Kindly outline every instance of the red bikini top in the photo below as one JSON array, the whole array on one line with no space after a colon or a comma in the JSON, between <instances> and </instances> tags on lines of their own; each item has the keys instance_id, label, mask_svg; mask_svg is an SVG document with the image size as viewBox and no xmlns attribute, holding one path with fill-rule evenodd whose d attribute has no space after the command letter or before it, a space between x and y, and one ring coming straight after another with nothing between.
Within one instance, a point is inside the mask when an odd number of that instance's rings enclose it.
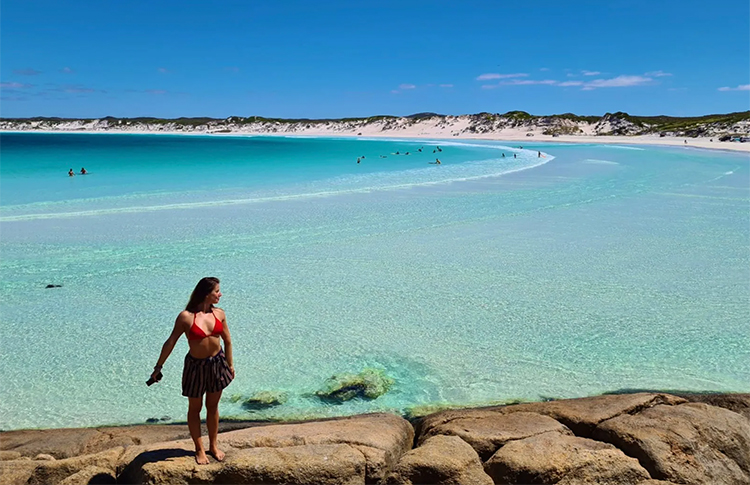
<instances>
[{"instance_id":1,"label":"red bikini top","mask_svg":"<svg viewBox=\"0 0 750 485\"><path fill-rule=\"evenodd\" d=\"M190 328L188 334L188 340L200 340L209 336L220 336L223 330L223 325L221 321L214 314L215 320L215 324L213 329L210 335L206 335L204 331L199 327L195 323L195 319L196 315L194 314L193 323Z\"/></svg>"}]
</instances>

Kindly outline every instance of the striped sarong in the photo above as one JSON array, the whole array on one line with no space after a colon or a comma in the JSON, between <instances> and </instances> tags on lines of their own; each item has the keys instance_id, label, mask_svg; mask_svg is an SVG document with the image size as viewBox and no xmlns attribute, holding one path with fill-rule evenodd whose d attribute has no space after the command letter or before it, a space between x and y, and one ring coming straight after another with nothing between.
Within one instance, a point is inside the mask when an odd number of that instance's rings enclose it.
<instances>
[{"instance_id":1,"label":"striped sarong","mask_svg":"<svg viewBox=\"0 0 750 485\"><path fill-rule=\"evenodd\" d=\"M203 359L198 359L192 356L188 353L185 358L182 379L182 395L187 397L196 398L201 398L206 392L211 393L220 391L227 387L233 379L231 371L229 368L223 349L214 356Z\"/></svg>"}]
</instances>

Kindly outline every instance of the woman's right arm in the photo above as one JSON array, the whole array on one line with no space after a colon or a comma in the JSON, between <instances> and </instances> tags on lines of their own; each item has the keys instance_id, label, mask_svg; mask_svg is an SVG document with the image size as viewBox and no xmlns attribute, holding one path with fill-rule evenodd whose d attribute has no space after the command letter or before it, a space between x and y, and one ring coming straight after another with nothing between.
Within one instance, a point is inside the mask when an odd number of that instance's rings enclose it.
<instances>
[{"instance_id":1,"label":"woman's right arm","mask_svg":"<svg viewBox=\"0 0 750 485\"><path fill-rule=\"evenodd\" d=\"M171 353L180 337L186 330L186 324L190 326L190 319L185 310L177 316L172 332L163 345L159 358L152 374L153 378L160 372L162 367Z\"/></svg>"}]
</instances>

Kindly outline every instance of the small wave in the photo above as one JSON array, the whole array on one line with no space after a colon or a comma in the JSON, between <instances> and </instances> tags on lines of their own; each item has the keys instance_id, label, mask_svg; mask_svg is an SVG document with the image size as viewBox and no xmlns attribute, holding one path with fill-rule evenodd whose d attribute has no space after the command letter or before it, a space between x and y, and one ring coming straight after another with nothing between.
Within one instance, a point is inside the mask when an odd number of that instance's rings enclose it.
<instances>
[{"instance_id":1,"label":"small wave","mask_svg":"<svg viewBox=\"0 0 750 485\"><path fill-rule=\"evenodd\" d=\"M620 165L619 164L618 162L617 162L605 160L591 159L587 159L583 161L586 163L597 164Z\"/></svg>"},{"instance_id":2,"label":"small wave","mask_svg":"<svg viewBox=\"0 0 750 485\"><path fill-rule=\"evenodd\" d=\"M603 144L599 144L601 145L594 145L594 146L606 148L621 149L627 150L644 151L645 149L643 148L627 146L615 145Z\"/></svg>"}]
</instances>

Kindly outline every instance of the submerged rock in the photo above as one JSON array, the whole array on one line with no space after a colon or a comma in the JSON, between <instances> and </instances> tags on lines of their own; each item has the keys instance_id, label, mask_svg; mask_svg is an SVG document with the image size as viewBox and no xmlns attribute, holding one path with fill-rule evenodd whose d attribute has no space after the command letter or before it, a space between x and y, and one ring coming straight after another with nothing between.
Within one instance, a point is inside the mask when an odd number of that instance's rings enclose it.
<instances>
[{"instance_id":1,"label":"submerged rock","mask_svg":"<svg viewBox=\"0 0 750 485\"><path fill-rule=\"evenodd\" d=\"M254 394L242 402L243 407L250 410L260 410L284 404L288 399L287 393L280 391L261 391ZM237 402L242 398L234 400L235 396L230 399L231 402Z\"/></svg>"},{"instance_id":2,"label":"submerged rock","mask_svg":"<svg viewBox=\"0 0 750 485\"><path fill-rule=\"evenodd\" d=\"M384 371L377 369L366 368L359 374L348 374L335 375L328 379L325 385L324 389L318 391L314 394L320 399L327 402L340 403L356 398L369 399L375 399L384 394L391 388L394 383L394 379L386 375Z\"/></svg>"}]
</instances>

